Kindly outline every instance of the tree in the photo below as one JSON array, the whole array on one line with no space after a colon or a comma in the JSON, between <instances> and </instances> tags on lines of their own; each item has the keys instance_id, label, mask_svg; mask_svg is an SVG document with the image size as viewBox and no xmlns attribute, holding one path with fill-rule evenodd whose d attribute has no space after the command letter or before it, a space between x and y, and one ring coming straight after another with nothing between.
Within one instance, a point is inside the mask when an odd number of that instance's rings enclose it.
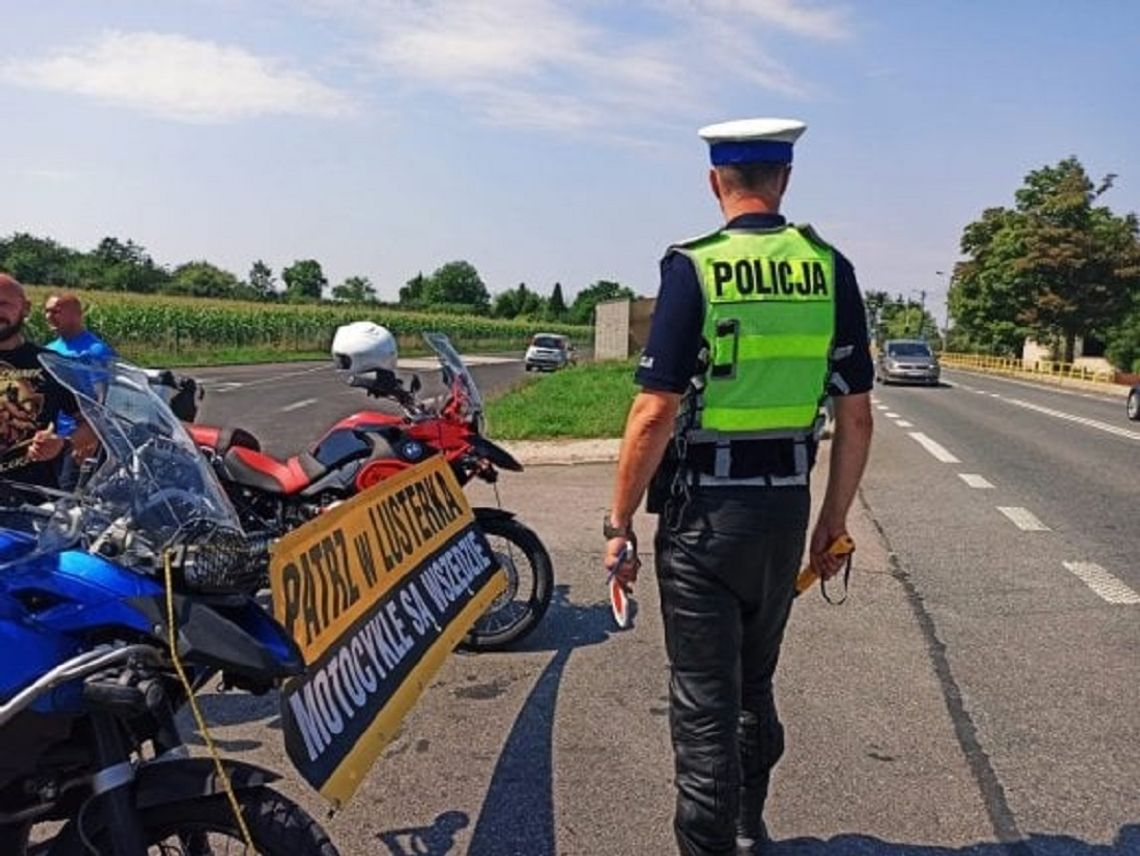
<instances>
[{"instance_id":1,"label":"tree","mask_svg":"<svg viewBox=\"0 0 1140 856\"><path fill-rule=\"evenodd\" d=\"M490 305L490 296L476 269L467 261L455 261L444 264L425 281L421 301L426 305L436 305L445 304L470 306L474 311L485 313Z\"/></svg>"},{"instance_id":2,"label":"tree","mask_svg":"<svg viewBox=\"0 0 1140 856\"><path fill-rule=\"evenodd\" d=\"M956 267L950 291L950 311L965 335L995 351L1016 351L1027 334L1041 341L1060 344L1062 359L1071 362L1077 337L1090 334L1109 339L1132 304L1140 284L1140 225L1135 214L1120 216L1094 203L1113 186L1115 176L1110 174L1094 185L1075 156L1031 172L1015 195L1015 208L992 208L964 229L961 246L968 259Z\"/></svg>"},{"instance_id":3,"label":"tree","mask_svg":"<svg viewBox=\"0 0 1140 856\"><path fill-rule=\"evenodd\" d=\"M152 293L169 281L170 274L155 263L142 246L130 240L124 242L109 236L103 238L91 254L90 272L96 279L93 286L107 290Z\"/></svg>"},{"instance_id":4,"label":"tree","mask_svg":"<svg viewBox=\"0 0 1140 856\"><path fill-rule=\"evenodd\" d=\"M76 258L81 254L50 239L36 237L26 233L15 233L9 238L0 240L0 268L22 282L32 284L77 285L74 275Z\"/></svg>"},{"instance_id":5,"label":"tree","mask_svg":"<svg viewBox=\"0 0 1140 856\"><path fill-rule=\"evenodd\" d=\"M398 301L400 305L410 307L417 307L422 305L426 281L425 277L420 271L417 275L408 281L405 286L399 289Z\"/></svg>"},{"instance_id":6,"label":"tree","mask_svg":"<svg viewBox=\"0 0 1140 856\"><path fill-rule=\"evenodd\" d=\"M637 295L630 289L614 281L600 280L590 286L578 292L570 309L570 322L577 324L592 324L594 307L599 303L612 300L625 299L632 299Z\"/></svg>"},{"instance_id":7,"label":"tree","mask_svg":"<svg viewBox=\"0 0 1140 856\"><path fill-rule=\"evenodd\" d=\"M253 263L249 272L248 287L254 299L272 299L276 292L275 280L272 269L260 259Z\"/></svg>"},{"instance_id":8,"label":"tree","mask_svg":"<svg viewBox=\"0 0 1140 856\"><path fill-rule=\"evenodd\" d=\"M296 261L282 271L282 278L286 286L285 291L287 301L295 303L320 300L324 289L327 285L327 280L319 263L312 259Z\"/></svg>"},{"instance_id":9,"label":"tree","mask_svg":"<svg viewBox=\"0 0 1140 856\"><path fill-rule=\"evenodd\" d=\"M559 321L566 317L568 309L564 299L561 283L556 282L547 305L547 314L551 320Z\"/></svg>"},{"instance_id":10,"label":"tree","mask_svg":"<svg viewBox=\"0 0 1140 856\"><path fill-rule=\"evenodd\" d=\"M359 276L348 277L344 282L333 289L332 295L335 300L356 304L373 303L378 299L375 289L368 278Z\"/></svg>"},{"instance_id":11,"label":"tree","mask_svg":"<svg viewBox=\"0 0 1140 856\"><path fill-rule=\"evenodd\" d=\"M198 297L231 298L237 296L238 280L233 274L205 261L193 261L181 265L174 270L169 281L162 290L167 293Z\"/></svg>"},{"instance_id":12,"label":"tree","mask_svg":"<svg viewBox=\"0 0 1140 856\"><path fill-rule=\"evenodd\" d=\"M936 322L930 312L926 311L917 301L909 300L904 301L901 296L896 300L889 300L882 305L879 326L881 337L880 341L888 339L924 339L933 343L939 343L941 339L939 335Z\"/></svg>"},{"instance_id":13,"label":"tree","mask_svg":"<svg viewBox=\"0 0 1140 856\"><path fill-rule=\"evenodd\" d=\"M863 296L867 318L867 324L870 340L876 343L882 342L883 337L881 333L881 321L884 308L890 301L889 295L884 291L867 290Z\"/></svg>"}]
</instances>

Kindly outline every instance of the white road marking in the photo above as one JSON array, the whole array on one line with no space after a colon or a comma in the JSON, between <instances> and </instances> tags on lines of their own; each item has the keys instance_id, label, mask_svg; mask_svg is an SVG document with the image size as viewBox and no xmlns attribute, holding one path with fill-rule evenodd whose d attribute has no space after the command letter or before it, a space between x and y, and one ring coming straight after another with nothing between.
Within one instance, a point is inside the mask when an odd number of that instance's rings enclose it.
<instances>
[{"instance_id":1,"label":"white road marking","mask_svg":"<svg viewBox=\"0 0 1140 856\"><path fill-rule=\"evenodd\" d=\"M1011 404L1061 419L1069 421L1129 439L1140 440L1140 432L1130 430L1096 420L1067 413L1017 399L1005 399Z\"/></svg>"},{"instance_id":2,"label":"white road marking","mask_svg":"<svg viewBox=\"0 0 1140 856\"><path fill-rule=\"evenodd\" d=\"M1000 398L1002 394L998 393L994 393L993 392L989 393L990 396L996 398Z\"/></svg>"},{"instance_id":3,"label":"white road marking","mask_svg":"<svg viewBox=\"0 0 1140 856\"><path fill-rule=\"evenodd\" d=\"M972 488L979 489L993 489L995 486L982 476L978 474L964 473L958 473L959 477L968 485Z\"/></svg>"},{"instance_id":4,"label":"white road marking","mask_svg":"<svg viewBox=\"0 0 1140 856\"><path fill-rule=\"evenodd\" d=\"M896 419L900 418L898 414L890 411L886 411L884 415L889 418Z\"/></svg>"},{"instance_id":5,"label":"white road marking","mask_svg":"<svg viewBox=\"0 0 1140 856\"><path fill-rule=\"evenodd\" d=\"M1116 604L1140 604L1140 595L1101 566L1091 562L1063 562L1064 567L1074 574L1106 602Z\"/></svg>"},{"instance_id":6,"label":"white road marking","mask_svg":"<svg viewBox=\"0 0 1140 856\"><path fill-rule=\"evenodd\" d=\"M318 366L299 371L292 371L248 381L218 381L216 386L208 377L201 381L218 392L228 392L243 388L252 387L274 382L288 378L302 376L333 369L331 364Z\"/></svg>"},{"instance_id":7,"label":"white road marking","mask_svg":"<svg viewBox=\"0 0 1140 856\"><path fill-rule=\"evenodd\" d=\"M985 390L977 389L976 390L972 390L977 394L981 395L985 395L987 394Z\"/></svg>"},{"instance_id":8,"label":"white road marking","mask_svg":"<svg viewBox=\"0 0 1140 856\"><path fill-rule=\"evenodd\" d=\"M887 405L883 405L881 404L876 406L878 410L883 411L885 411L889 409Z\"/></svg>"},{"instance_id":9,"label":"white road marking","mask_svg":"<svg viewBox=\"0 0 1140 856\"><path fill-rule=\"evenodd\" d=\"M944 447L924 434L919 432L913 432L908 435L917 442L934 457L941 462L946 463L960 463L960 460Z\"/></svg>"},{"instance_id":10,"label":"white road marking","mask_svg":"<svg viewBox=\"0 0 1140 856\"><path fill-rule=\"evenodd\" d=\"M285 406L280 409L281 412L288 412L300 409L316 403L319 399L312 398L297 401Z\"/></svg>"},{"instance_id":11,"label":"white road marking","mask_svg":"<svg viewBox=\"0 0 1140 856\"><path fill-rule=\"evenodd\" d=\"M905 428L910 428L914 425L908 421L903 420L899 420L896 424L900 427Z\"/></svg>"},{"instance_id":12,"label":"white road marking","mask_svg":"<svg viewBox=\"0 0 1140 856\"><path fill-rule=\"evenodd\" d=\"M1024 531L1051 531L1049 527L1044 524L1034 515L1028 509L1021 507L998 507L998 511L1005 515L1008 518L1020 529Z\"/></svg>"}]
</instances>

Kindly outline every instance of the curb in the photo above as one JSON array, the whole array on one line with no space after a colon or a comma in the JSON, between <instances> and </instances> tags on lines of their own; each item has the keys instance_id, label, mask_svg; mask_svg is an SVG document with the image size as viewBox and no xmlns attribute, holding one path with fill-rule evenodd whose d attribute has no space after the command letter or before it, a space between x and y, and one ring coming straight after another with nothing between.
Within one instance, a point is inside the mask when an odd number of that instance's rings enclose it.
<instances>
[{"instance_id":1,"label":"curb","mask_svg":"<svg viewBox=\"0 0 1140 856\"><path fill-rule=\"evenodd\" d=\"M525 466L566 465L593 463L611 463L617 461L621 442L620 438L607 438L605 439L530 441L505 442L500 444Z\"/></svg>"}]
</instances>

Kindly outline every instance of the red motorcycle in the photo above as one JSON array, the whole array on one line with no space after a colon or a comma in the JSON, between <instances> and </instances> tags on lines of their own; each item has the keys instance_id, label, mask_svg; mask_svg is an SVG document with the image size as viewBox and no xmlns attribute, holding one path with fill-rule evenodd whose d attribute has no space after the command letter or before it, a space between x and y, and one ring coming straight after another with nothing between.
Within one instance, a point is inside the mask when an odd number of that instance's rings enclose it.
<instances>
[{"instance_id":1,"label":"red motorcycle","mask_svg":"<svg viewBox=\"0 0 1140 856\"><path fill-rule=\"evenodd\" d=\"M483 402L473 378L445 335L425 333L425 339L438 356L446 392L440 404L416 398L422 387L416 376L407 390L391 369L382 368L350 374L350 384L365 389L368 395L398 403L401 412L360 411L336 423L308 450L281 461L264 454L257 439L245 429L188 425L192 437L209 457L247 532L277 537L315 517L324 510L436 454L443 454L463 486L476 477L495 485L500 470L521 471L524 467L508 452L483 436ZM472 649L493 650L517 641L531 632L545 613L553 592L552 562L538 535L502 508L478 507L473 511L508 578L507 588L476 623L463 644Z\"/></svg>"}]
</instances>

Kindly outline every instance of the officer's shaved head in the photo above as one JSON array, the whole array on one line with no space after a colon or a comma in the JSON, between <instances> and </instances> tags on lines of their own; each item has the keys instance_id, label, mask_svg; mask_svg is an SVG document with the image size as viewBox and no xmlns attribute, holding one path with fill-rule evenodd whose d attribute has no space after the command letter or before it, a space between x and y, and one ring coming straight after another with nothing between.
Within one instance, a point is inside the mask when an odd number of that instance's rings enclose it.
<instances>
[{"instance_id":1,"label":"officer's shaved head","mask_svg":"<svg viewBox=\"0 0 1140 856\"><path fill-rule=\"evenodd\" d=\"M763 194L776 193L782 195L786 186L786 177L791 170L790 164L765 162L715 166L722 189L729 192Z\"/></svg>"}]
</instances>

